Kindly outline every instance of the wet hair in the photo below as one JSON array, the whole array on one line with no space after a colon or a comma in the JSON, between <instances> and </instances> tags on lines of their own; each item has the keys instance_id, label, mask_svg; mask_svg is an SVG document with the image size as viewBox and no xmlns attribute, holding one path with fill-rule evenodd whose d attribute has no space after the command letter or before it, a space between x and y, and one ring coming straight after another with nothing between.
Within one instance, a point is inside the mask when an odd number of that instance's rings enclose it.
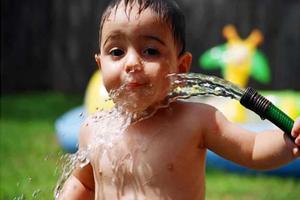
<instances>
[{"instance_id":1,"label":"wet hair","mask_svg":"<svg viewBox=\"0 0 300 200\"><path fill-rule=\"evenodd\" d=\"M133 6L137 3L138 7L138 14L142 14L140 13L148 8L149 8L158 15L161 20L169 25L173 34L174 40L175 41L179 51L179 55L182 55L185 51L185 18L183 13L176 2L173 0L112 0L108 5L104 11L101 20L100 28L99 33L99 43L101 43L102 32L103 26L105 22L112 12L117 10L119 5L123 2L125 6L124 10L127 11L129 6L129 12L130 12ZM125 14L129 15L129 13Z\"/></svg>"}]
</instances>

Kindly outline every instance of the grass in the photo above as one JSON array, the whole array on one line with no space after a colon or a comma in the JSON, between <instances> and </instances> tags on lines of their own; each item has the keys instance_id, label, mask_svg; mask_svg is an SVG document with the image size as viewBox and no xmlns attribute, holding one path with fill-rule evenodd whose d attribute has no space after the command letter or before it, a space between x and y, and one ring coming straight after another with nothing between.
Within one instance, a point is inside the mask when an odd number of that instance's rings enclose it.
<instances>
[{"instance_id":1,"label":"grass","mask_svg":"<svg viewBox=\"0 0 300 200\"><path fill-rule=\"evenodd\" d=\"M73 107L81 104L81 98L72 96L67 96L60 94L49 93L37 94L29 94L6 96L1 97L1 118L0 125L1 129L0 142L0 184L0 200L15 199L53 199L53 189L58 178L57 167L57 163L62 152L56 140L54 128L55 119L64 112Z\"/></svg>"},{"instance_id":2,"label":"grass","mask_svg":"<svg viewBox=\"0 0 300 200\"><path fill-rule=\"evenodd\" d=\"M66 111L82 103L81 97L75 96L68 96L56 93L31 93L29 94L1 96L0 145L0 200L15 199L53 199L53 191L59 176L56 169L61 167L57 163L62 152L56 140L54 130L54 123L56 118ZM269 199L287 199L291 200L300 198L300 180L289 178L283 178L271 176L256 176L231 174L209 169L207 175L206 195L208 200L231 200L240 199L244 200Z\"/></svg>"},{"instance_id":3,"label":"grass","mask_svg":"<svg viewBox=\"0 0 300 200\"><path fill-rule=\"evenodd\" d=\"M237 200L235 199L244 200L295 200L299 199L300 195L300 184L299 179L276 177L277 176L255 175L243 175L212 170L208 170L207 175L207 182L206 193L207 199L212 200Z\"/></svg>"}]
</instances>

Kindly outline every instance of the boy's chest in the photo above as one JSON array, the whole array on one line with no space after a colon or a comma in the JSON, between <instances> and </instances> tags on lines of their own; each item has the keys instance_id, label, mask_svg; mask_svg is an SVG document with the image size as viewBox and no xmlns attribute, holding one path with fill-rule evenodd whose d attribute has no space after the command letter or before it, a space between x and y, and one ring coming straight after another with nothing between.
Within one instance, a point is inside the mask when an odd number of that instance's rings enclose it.
<instances>
[{"instance_id":1,"label":"boy's chest","mask_svg":"<svg viewBox=\"0 0 300 200\"><path fill-rule=\"evenodd\" d=\"M159 126L153 126L146 129L136 129L130 130L122 135L119 140L114 142L112 146L102 149L99 148L92 158L92 163L95 171L101 175L104 180L115 182L122 181L124 178L141 185L150 183L154 181L163 182L167 179L171 180L175 172L178 177L184 172L186 173L194 170L190 168L199 166L199 161L201 158L200 148L198 147L199 139L189 132L183 130L175 124L166 123Z\"/></svg>"}]
</instances>

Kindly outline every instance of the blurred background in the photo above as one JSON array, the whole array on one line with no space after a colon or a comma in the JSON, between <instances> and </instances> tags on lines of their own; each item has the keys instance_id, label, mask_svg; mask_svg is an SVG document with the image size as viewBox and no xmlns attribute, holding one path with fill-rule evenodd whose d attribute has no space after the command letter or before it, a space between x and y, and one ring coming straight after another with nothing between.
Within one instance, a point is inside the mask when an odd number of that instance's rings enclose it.
<instances>
[{"instance_id":1,"label":"blurred background","mask_svg":"<svg viewBox=\"0 0 300 200\"><path fill-rule=\"evenodd\" d=\"M52 199L53 189L58 178L59 158L63 153L56 140L54 126L55 119L68 110L83 103L83 98L89 79L97 69L94 59L94 54L98 52L98 31L101 13L108 0L47 0L41 1L25 0L21 1L13 0L1 0L1 110L0 167L0 199ZM217 69L207 72L199 67L198 59L207 49L227 42L222 35L222 30L226 24L233 24L242 38L247 38L252 30L256 28L260 30L264 36L264 42L258 47L265 55L269 64L271 75L271 81L266 85L250 79L249 85L257 89L270 90L286 90L299 91L300 57L300 0L182 0L178 2L186 15L187 29L187 50L191 51L194 58L192 71L211 74L220 76L221 71ZM295 199L300 196L299 189L299 179L264 176L239 175L211 170L209 170L207 178L207 199Z\"/></svg>"},{"instance_id":2,"label":"blurred background","mask_svg":"<svg viewBox=\"0 0 300 200\"><path fill-rule=\"evenodd\" d=\"M56 90L66 92L73 92L81 94L84 90L91 75L97 68L94 59L94 54L98 52L98 32L100 17L103 6L107 4L107 0L73 0L57 1L49 0L39 2L28 0L23 1L11 0L3 0L1 11L1 90L2 94L20 92L28 90ZM283 89L289 89L300 90L300 84L298 79L300 71L299 63L300 51L300 5L299 0L232 0L228 1L222 0L183 0L179 2L186 16L187 26L187 47L194 55L193 72L203 72L198 66L197 59L204 51L211 47L225 42L221 31L226 24L234 24L241 37L246 38L254 28L260 29L264 36L264 43L259 47L265 54L270 64L272 80L268 85L261 85L255 82L251 83L254 88ZM219 74L219 70L211 73Z\"/></svg>"}]
</instances>

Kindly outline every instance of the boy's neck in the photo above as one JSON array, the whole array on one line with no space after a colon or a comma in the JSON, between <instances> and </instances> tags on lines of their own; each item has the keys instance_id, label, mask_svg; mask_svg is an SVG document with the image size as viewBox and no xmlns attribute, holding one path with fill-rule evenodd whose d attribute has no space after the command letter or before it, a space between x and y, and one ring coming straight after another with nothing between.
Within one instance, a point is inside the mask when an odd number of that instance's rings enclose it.
<instances>
[{"instance_id":1,"label":"boy's neck","mask_svg":"<svg viewBox=\"0 0 300 200\"><path fill-rule=\"evenodd\" d=\"M154 104L153 104L143 111L133 112L128 111L121 108L116 108L120 110L120 112L124 113L124 115L131 118L131 124L133 124L137 123L146 119L148 119L154 116L158 111L158 110L169 107L170 103L171 103L170 99L166 97L166 98L161 101Z\"/></svg>"}]
</instances>

